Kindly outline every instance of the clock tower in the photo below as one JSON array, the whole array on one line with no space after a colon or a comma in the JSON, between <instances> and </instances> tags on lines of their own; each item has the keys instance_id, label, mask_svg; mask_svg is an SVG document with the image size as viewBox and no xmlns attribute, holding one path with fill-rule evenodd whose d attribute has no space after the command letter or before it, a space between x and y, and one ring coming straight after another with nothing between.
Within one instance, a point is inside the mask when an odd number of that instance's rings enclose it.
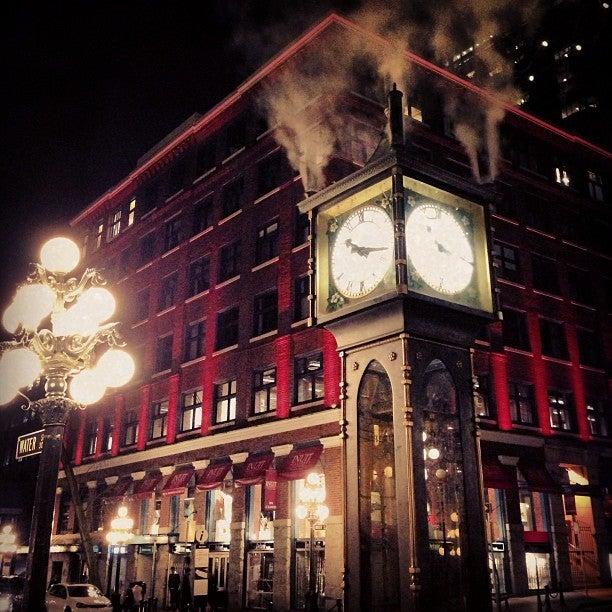
<instances>
[{"instance_id":1,"label":"clock tower","mask_svg":"<svg viewBox=\"0 0 612 612\"><path fill-rule=\"evenodd\" d=\"M388 152L353 174L301 202L300 211L310 213L314 230L316 320L335 335L342 362L341 400L343 416L345 593L347 611L394 610L447 612L491 609L479 452L474 411L475 380L472 365L472 345L477 334L493 317L487 204L493 195L484 187L411 157L403 142L401 93L394 88L390 95L391 142Z\"/></svg>"}]
</instances>

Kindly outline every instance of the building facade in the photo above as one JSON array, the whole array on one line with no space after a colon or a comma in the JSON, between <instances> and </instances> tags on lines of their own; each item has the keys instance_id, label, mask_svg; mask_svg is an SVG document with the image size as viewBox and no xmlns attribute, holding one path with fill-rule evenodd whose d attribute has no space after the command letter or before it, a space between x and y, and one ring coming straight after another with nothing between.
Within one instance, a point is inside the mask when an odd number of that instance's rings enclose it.
<instances>
[{"instance_id":1,"label":"building facade","mask_svg":"<svg viewBox=\"0 0 612 612\"><path fill-rule=\"evenodd\" d=\"M348 609L458 609L489 598L489 591L521 595L550 583L568 588L610 583L612 454L610 442L610 271L609 153L509 106L501 130L502 156L498 178L484 186L474 181L468 160L445 120L440 92L447 86L484 101L487 94L415 57L410 58L419 81L403 100L406 146L393 134L375 145L385 123L384 106L370 91L347 91L337 107L347 129L323 170L329 187L306 198L303 182L256 108L265 80L330 37L351 40L368 34L334 14L294 43L210 112L192 118L141 159L135 171L84 210L72 223L90 265L104 269L116 292L129 348L137 357L137 378L128 390L110 395L72 420L68 439L101 573L109 590L141 579L163 604L170 604L169 577L173 566L195 595L212 594L229 609L302 609L308 587L309 526L294 513L304 476L311 470L324 474L330 515L316 530L317 585L328 606L343 598ZM395 272L385 275L395 295L361 303L359 290L346 286L332 302L321 302L323 259L318 249L329 232L316 220L343 195L384 175L389 181L391 232L410 232L397 194L434 197L445 205L482 215L482 285L477 305L451 298L461 263L432 290L415 289L404 246L395 245ZM85 572L72 501L61 473L56 503L50 579L75 579ZM135 523L133 539L111 552L104 538L119 504L126 504ZM350 238L342 241L364 259L386 247L360 247ZM304 112L314 117L326 100L312 99Z\"/></svg>"}]
</instances>

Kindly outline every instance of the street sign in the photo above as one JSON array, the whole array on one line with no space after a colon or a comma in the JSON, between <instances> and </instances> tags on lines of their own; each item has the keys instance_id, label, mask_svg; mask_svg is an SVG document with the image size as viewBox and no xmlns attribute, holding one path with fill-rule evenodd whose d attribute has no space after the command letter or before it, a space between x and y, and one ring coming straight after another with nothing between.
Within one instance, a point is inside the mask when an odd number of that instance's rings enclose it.
<instances>
[{"instance_id":1,"label":"street sign","mask_svg":"<svg viewBox=\"0 0 612 612\"><path fill-rule=\"evenodd\" d=\"M37 431L22 435L17 438L16 455L16 459L19 460L42 453L43 437L44 430L39 430Z\"/></svg>"}]
</instances>

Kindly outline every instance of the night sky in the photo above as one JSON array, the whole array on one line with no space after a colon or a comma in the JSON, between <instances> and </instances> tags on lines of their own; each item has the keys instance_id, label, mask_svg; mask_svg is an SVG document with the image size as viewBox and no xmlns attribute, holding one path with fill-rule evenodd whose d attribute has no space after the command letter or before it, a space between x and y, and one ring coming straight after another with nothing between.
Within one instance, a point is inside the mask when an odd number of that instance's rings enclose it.
<instances>
[{"instance_id":1,"label":"night sky","mask_svg":"<svg viewBox=\"0 0 612 612\"><path fill-rule=\"evenodd\" d=\"M2 137L0 197L2 216L0 307L2 311L16 284L26 275L27 262L37 258L40 245L52 232L66 230L69 218L130 172L140 156L193 113L207 111L295 36L332 9L348 11L354 3L346 1L325 2L208 0L199 2L97 1L75 2L37 3L12 3L11 9L4 9L2 44L5 110L2 114Z\"/></svg>"}]
</instances>

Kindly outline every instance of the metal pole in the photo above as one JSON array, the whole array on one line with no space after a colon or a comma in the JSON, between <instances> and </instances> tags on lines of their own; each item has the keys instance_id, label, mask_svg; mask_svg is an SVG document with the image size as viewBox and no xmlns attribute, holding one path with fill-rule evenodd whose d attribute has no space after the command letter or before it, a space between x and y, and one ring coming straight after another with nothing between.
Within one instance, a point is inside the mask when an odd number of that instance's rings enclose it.
<instances>
[{"instance_id":1,"label":"metal pole","mask_svg":"<svg viewBox=\"0 0 612 612\"><path fill-rule=\"evenodd\" d=\"M309 604L308 609L312 612L316 612L318 607L316 588L316 577L315 554L314 522L313 518L309 518L310 530L310 539L309 562Z\"/></svg>"},{"instance_id":2,"label":"metal pole","mask_svg":"<svg viewBox=\"0 0 612 612\"><path fill-rule=\"evenodd\" d=\"M152 603L155 598L156 576L157 552L157 537L156 535L153 543L152 560L152 571L150 593L149 598Z\"/></svg>"},{"instance_id":3,"label":"metal pole","mask_svg":"<svg viewBox=\"0 0 612 612\"><path fill-rule=\"evenodd\" d=\"M116 558L115 589L116 592L119 592L119 583L121 564L121 551L120 547L116 547Z\"/></svg>"},{"instance_id":4,"label":"metal pole","mask_svg":"<svg viewBox=\"0 0 612 612\"><path fill-rule=\"evenodd\" d=\"M47 380L46 387L47 397L32 404L37 409L43 422L43 445L40 459L31 524L28 557L24 595L24 610L45 610L45 598L53 517L60 459L66 422L70 412L77 404L64 396L67 386L65 376L50 376Z\"/></svg>"},{"instance_id":5,"label":"metal pole","mask_svg":"<svg viewBox=\"0 0 612 612\"><path fill-rule=\"evenodd\" d=\"M112 574L113 566L113 547L109 544L108 553L107 576L107 589L106 587L107 596L110 597L111 593Z\"/></svg>"}]
</instances>

